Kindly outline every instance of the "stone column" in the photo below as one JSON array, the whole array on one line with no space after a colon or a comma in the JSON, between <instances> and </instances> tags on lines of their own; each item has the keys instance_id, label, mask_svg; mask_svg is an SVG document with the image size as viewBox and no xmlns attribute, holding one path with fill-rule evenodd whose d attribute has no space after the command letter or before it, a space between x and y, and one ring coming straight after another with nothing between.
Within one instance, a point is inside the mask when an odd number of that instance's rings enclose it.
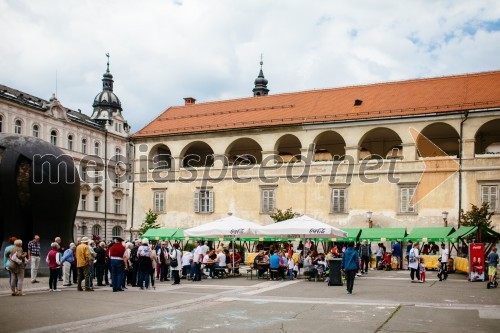
<instances>
[{"instance_id":1,"label":"stone column","mask_svg":"<svg viewBox=\"0 0 500 333\"><path fill-rule=\"evenodd\" d=\"M463 139L462 144L462 148L463 158L474 158L475 154L475 139Z\"/></svg>"},{"instance_id":2,"label":"stone column","mask_svg":"<svg viewBox=\"0 0 500 333\"><path fill-rule=\"evenodd\" d=\"M402 150L403 161L415 161L417 158L417 151L415 143L411 142L413 143L403 143L401 144L403 152Z\"/></svg>"},{"instance_id":3,"label":"stone column","mask_svg":"<svg viewBox=\"0 0 500 333\"><path fill-rule=\"evenodd\" d=\"M348 158L352 158L352 159L354 163L358 163L359 161L359 155L360 147L358 146L346 146L345 149L346 160ZM349 156L351 157L346 157Z\"/></svg>"}]
</instances>

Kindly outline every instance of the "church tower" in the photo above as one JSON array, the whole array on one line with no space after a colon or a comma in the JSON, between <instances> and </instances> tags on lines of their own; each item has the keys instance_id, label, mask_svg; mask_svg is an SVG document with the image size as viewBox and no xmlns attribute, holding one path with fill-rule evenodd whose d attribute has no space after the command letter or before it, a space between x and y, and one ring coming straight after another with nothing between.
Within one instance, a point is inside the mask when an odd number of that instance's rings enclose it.
<instances>
[{"instance_id":1,"label":"church tower","mask_svg":"<svg viewBox=\"0 0 500 333\"><path fill-rule=\"evenodd\" d=\"M262 56L261 54L260 69L260 71L258 76L255 80L255 86L253 90L254 96L254 97L259 96L267 96L269 91L267 88L268 81L269 80L265 79L262 68L263 63Z\"/></svg>"}]
</instances>

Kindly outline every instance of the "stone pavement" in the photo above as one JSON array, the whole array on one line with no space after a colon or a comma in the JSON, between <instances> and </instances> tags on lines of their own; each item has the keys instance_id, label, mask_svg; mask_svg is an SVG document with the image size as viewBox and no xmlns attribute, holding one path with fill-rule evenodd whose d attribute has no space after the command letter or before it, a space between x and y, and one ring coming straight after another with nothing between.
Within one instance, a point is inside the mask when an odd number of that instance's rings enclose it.
<instances>
[{"instance_id":1,"label":"stone pavement","mask_svg":"<svg viewBox=\"0 0 500 333\"><path fill-rule=\"evenodd\" d=\"M328 286L324 283L299 280L282 282L258 280L248 280L244 277L219 280L205 280L195 283L183 280L179 286L173 286L168 283L157 283L156 290L142 291L135 287L120 293L112 293L109 287L99 289L94 292L77 292L75 287L65 287L61 293L47 292L47 278L40 279L42 283L33 285L27 280L26 296L12 297L6 287L8 279L0 278L0 326L4 332L162 332L326 332L339 331L345 333L358 332L500 332L500 289L486 290L486 283L468 283L464 274L451 274L448 280L443 282L437 281L435 272L427 272L428 280L425 284L410 283L408 271L385 272L371 271L368 275L355 279L354 295L346 295L344 287Z\"/></svg>"}]
</instances>

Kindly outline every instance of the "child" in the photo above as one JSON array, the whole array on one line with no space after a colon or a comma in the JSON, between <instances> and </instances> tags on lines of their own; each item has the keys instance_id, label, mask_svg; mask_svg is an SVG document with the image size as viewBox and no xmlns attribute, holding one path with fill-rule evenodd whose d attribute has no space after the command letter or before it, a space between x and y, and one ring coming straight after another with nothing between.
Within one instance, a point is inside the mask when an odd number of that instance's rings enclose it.
<instances>
[{"instance_id":1,"label":"child","mask_svg":"<svg viewBox=\"0 0 500 333\"><path fill-rule=\"evenodd\" d=\"M295 266L294 261L292 256L288 261L288 267L289 279L292 280L293 280L294 272L294 268ZM289 256L288 253L287 256Z\"/></svg>"},{"instance_id":2,"label":"child","mask_svg":"<svg viewBox=\"0 0 500 333\"><path fill-rule=\"evenodd\" d=\"M425 281L425 275L426 269L425 264L423 258L420 258L420 262L419 266L420 272L421 282L424 283Z\"/></svg>"},{"instance_id":3,"label":"child","mask_svg":"<svg viewBox=\"0 0 500 333\"><path fill-rule=\"evenodd\" d=\"M439 282L440 281L446 280L447 276L447 272L443 270L442 263L441 265L441 261L439 258L438 263L438 272L437 277L439 278Z\"/></svg>"}]
</instances>

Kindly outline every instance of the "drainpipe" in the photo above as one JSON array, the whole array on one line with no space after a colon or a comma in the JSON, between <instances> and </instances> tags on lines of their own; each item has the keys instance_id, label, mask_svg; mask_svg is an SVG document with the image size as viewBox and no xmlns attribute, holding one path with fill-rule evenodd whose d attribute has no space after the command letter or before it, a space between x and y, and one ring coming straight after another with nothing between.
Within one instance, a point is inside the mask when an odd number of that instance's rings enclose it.
<instances>
[{"instance_id":1,"label":"drainpipe","mask_svg":"<svg viewBox=\"0 0 500 333\"><path fill-rule=\"evenodd\" d=\"M104 179L103 177L104 183L104 227L105 231L104 236L106 242L107 240L107 184L108 176L107 178L108 172L108 156L107 152L108 142L108 132L106 128L105 133L105 141L104 154L105 152L104 161Z\"/></svg>"},{"instance_id":2,"label":"drainpipe","mask_svg":"<svg viewBox=\"0 0 500 333\"><path fill-rule=\"evenodd\" d=\"M460 130L459 151L459 198L458 219L458 228L460 228L460 216L462 209L462 167L463 145L463 127L464 123L468 118L469 111L464 111L463 116L463 118L460 124Z\"/></svg>"},{"instance_id":3,"label":"drainpipe","mask_svg":"<svg viewBox=\"0 0 500 333\"><path fill-rule=\"evenodd\" d=\"M129 154L128 158L130 167L132 186L131 208L131 215L130 236L131 243L133 238L132 233L134 217L134 208L135 188L135 175L133 166L133 162L130 161L131 154ZM135 156L135 145L132 143L130 137L129 139L129 153L132 149L133 151L133 156Z\"/></svg>"}]
</instances>

